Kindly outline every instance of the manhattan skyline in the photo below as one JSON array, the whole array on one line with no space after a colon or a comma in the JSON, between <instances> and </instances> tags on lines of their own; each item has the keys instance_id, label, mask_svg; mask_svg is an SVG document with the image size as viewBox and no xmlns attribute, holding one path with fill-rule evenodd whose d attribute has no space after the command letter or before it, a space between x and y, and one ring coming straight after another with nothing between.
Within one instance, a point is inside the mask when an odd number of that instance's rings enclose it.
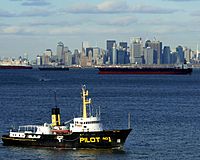
<instances>
[{"instance_id":1,"label":"manhattan skyline","mask_svg":"<svg viewBox=\"0 0 200 160\"><path fill-rule=\"evenodd\" d=\"M46 48L50 48L55 52L55 44L59 41L64 42L72 51L77 48L81 49L81 41L87 41L93 46L97 45L100 47L105 48L105 43L107 39L114 39L118 41L129 41L131 37L141 37L145 40L155 38L162 41L166 45L168 45L174 48L179 45L190 47L194 50L199 42L200 37L199 32L200 31L199 27L200 23L199 19L200 15L200 9L197 7L200 5L200 1L196 0L111 0L104 1L102 0L86 0L82 1L64 0L55 1L51 0L7 0L2 2L1 1L0 12L0 57L17 57L22 54L27 53L30 57L34 57L38 54L42 53Z\"/></svg>"}]
</instances>

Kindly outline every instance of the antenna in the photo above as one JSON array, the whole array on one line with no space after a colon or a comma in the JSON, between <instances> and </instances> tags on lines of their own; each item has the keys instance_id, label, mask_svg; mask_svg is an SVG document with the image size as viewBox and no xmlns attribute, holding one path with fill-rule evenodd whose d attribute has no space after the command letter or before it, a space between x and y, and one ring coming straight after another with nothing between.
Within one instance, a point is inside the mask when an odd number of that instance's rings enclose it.
<instances>
[{"instance_id":1,"label":"antenna","mask_svg":"<svg viewBox=\"0 0 200 160\"><path fill-rule=\"evenodd\" d=\"M131 129L131 113L129 111L128 116L128 128Z\"/></svg>"},{"instance_id":2,"label":"antenna","mask_svg":"<svg viewBox=\"0 0 200 160\"><path fill-rule=\"evenodd\" d=\"M198 56L199 52L198 47L198 42L197 45L197 49L196 53L197 51L196 55L196 59L198 62Z\"/></svg>"}]
</instances>

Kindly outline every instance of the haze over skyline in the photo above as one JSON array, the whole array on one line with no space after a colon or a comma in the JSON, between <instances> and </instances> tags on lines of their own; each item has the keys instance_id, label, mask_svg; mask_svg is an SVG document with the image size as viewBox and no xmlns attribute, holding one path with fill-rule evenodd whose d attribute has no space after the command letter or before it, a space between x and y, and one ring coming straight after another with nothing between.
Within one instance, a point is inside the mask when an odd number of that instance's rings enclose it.
<instances>
[{"instance_id":1,"label":"haze over skyline","mask_svg":"<svg viewBox=\"0 0 200 160\"><path fill-rule=\"evenodd\" d=\"M108 39L114 39L117 41L125 41L129 42L130 37L141 37L145 40L149 39L151 40L155 38L163 42L163 45L169 45L173 48L179 45L190 47L195 50L200 38L199 31L200 33L200 19L199 21L200 13L200 0L114 0L75 0L60 0L56 1L52 0L7 0L2 2L1 1L0 12L0 57L17 57L25 53L29 53L29 57L34 57L38 54L42 54L46 48L51 48L55 53L56 45L60 40L73 51L76 48L81 49L81 41L88 41L93 46L97 45L100 47L105 48L105 41Z\"/></svg>"}]
</instances>

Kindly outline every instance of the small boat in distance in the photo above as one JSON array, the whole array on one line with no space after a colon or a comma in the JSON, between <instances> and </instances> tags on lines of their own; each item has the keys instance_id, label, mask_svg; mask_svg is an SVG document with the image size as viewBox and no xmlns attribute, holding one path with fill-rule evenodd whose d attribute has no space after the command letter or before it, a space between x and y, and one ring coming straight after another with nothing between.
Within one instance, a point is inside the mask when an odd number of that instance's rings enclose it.
<instances>
[{"instance_id":1,"label":"small boat in distance","mask_svg":"<svg viewBox=\"0 0 200 160\"><path fill-rule=\"evenodd\" d=\"M89 93L85 85L82 88L82 104L83 102L82 111L82 116L74 118L66 122L61 123L60 116L60 110L56 104L52 111L52 124L45 123L42 125L29 125L21 126L16 130L12 130L6 135L2 136L3 145L24 146L51 147L58 148L67 148L71 149L76 148L93 148L97 149L101 148L105 149L110 148L114 148L119 149L123 148L125 141L132 129L130 127L130 120L128 129L112 130L104 130L101 121L100 115L100 111L95 114L92 113L91 105L91 100L92 99L88 98ZM55 102L56 100L56 94L55 96Z\"/></svg>"},{"instance_id":2,"label":"small boat in distance","mask_svg":"<svg viewBox=\"0 0 200 160\"><path fill-rule=\"evenodd\" d=\"M68 71L69 69L69 67L63 66L42 66L38 67L39 70L44 71Z\"/></svg>"}]
</instances>

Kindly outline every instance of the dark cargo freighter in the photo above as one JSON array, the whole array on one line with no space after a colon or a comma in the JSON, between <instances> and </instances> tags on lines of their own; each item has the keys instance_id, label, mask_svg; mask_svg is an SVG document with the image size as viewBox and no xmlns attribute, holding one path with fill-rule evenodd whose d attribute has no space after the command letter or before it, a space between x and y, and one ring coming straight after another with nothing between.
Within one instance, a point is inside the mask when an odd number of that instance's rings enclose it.
<instances>
[{"instance_id":1,"label":"dark cargo freighter","mask_svg":"<svg viewBox=\"0 0 200 160\"><path fill-rule=\"evenodd\" d=\"M192 68L182 67L135 67L125 66L121 67L109 66L105 66L101 67L97 67L99 70L99 74L171 74L180 75L191 74L192 72Z\"/></svg>"}]
</instances>

